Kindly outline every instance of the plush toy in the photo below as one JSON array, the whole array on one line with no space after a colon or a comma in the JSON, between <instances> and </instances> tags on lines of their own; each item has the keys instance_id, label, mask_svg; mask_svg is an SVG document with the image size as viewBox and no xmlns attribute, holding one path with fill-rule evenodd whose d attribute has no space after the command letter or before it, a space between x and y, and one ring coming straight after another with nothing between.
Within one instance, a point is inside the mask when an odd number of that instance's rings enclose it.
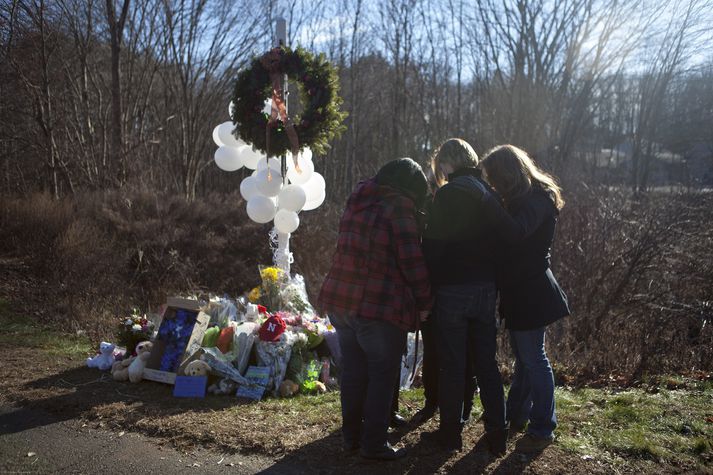
<instances>
[{"instance_id":1,"label":"plush toy","mask_svg":"<svg viewBox=\"0 0 713 475\"><path fill-rule=\"evenodd\" d=\"M199 360L194 360L187 365L184 370L184 374L187 376L207 376L210 370L210 366L205 361Z\"/></svg>"},{"instance_id":2,"label":"plush toy","mask_svg":"<svg viewBox=\"0 0 713 475\"><path fill-rule=\"evenodd\" d=\"M208 391L213 394L220 395L235 394L237 388L237 384L228 378L222 378L219 382L208 387Z\"/></svg>"},{"instance_id":3,"label":"plush toy","mask_svg":"<svg viewBox=\"0 0 713 475\"><path fill-rule=\"evenodd\" d=\"M132 357L117 361L112 365L111 373L114 380L119 381L127 381L129 378L129 365L137 358L132 356Z\"/></svg>"},{"instance_id":4,"label":"plush toy","mask_svg":"<svg viewBox=\"0 0 713 475\"><path fill-rule=\"evenodd\" d=\"M320 381L315 381L315 387L318 393L326 393L327 389L325 385Z\"/></svg>"},{"instance_id":5,"label":"plush toy","mask_svg":"<svg viewBox=\"0 0 713 475\"><path fill-rule=\"evenodd\" d=\"M284 398L292 396L298 392L300 387L298 384L286 378L280 385L279 390L280 396Z\"/></svg>"},{"instance_id":6,"label":"plush toy","mask_svg":"<svg viewBox=\"0 0 713 475\"><path fill-rule=\"evenodd\" d=\"M133 383L137 383L141 381L143 376L143 373L146 363L150 356L153 344L149 341L142 341L136 347L136 351L137 355L128 368L128 372L129 380Z\"/></svg>"},{"instance_id":7,"label":"plush toy","mask_svg":"<svg viewBox=\"0 0 713 475\"><path fill-rule=\"evenodd\" d=\"M111 368L114 362L114 358L113 353L115 348L114 344L107 342L100 342L100 353L92 358L87 358L86 362L88 367L93 368L97 368L103 371L107 370Z\"/></svg>"}]
</instances>

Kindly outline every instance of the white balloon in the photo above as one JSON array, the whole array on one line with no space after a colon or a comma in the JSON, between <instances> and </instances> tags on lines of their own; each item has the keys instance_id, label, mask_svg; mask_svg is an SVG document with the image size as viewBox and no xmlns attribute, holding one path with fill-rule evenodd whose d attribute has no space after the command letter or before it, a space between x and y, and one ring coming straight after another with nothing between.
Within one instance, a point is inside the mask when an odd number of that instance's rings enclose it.
<instances>
[{"instance_id":1,"label":"white balloon","mask_svg":"<svg viewBox=\"0 0 713 475\"><path fill-rule=\"evenodd\" d=\"M311 177L314 171L314 163L310 160L300 160L299 162L301 170L301 173L294 168L288 169L287 176L291 183L300 185L306 183Z\"/></svg>"},{"instance_id":2,"label":"white balloon","mask_svg":"<svg viewBox=\"0 0 713 475\"><path fill-rule=\"evenodd\" d=\"M254 197L260 195L259 191L257 189L257 181L254 177L250 176L242 180L240 187L240 193L243 198L248 201Z\"/></svg>"},{"instance_id":3,"label":"white balloon","mask_svg":"<svg viewBox=\"0 0 713 475\"><path fill-rule=\"evenodd\" d=\"M235 171L242 167L242 162L237 149L226 146L221 146L216 151L214 155L214 159L217 166L222 170L230 172Z\"/></svg>"},{"instance_id":4,"label":"white balloon","mask_svg":"<svg viewBox=\"0 0 713 475\"><path fill-rule=\"evenodd\" d=\"M271 114L272 106L272 100L270 99L266 99L264 105L262 112L266 114Z\"/></svg>"},{"instance_id":5,"label":"white balloon","mask_svg":"<svg viewBox=\"0 0 713 475\"><path fill-rule=\"evenodd\" d=\"M280 209L276 214L274 218L274 224L276 229L280 232L285 234L289 234L293 232L298 228L300 220L296 212L285 209Z\"/></svg>"},{"instance_id":6,"label":"white balloon","mask_svg":"<svg viewBox=\"0 0 713 475\"><path fill-rule=\"evenodd\" d=\"M251 146L247 146L241 150L241 156L243 163L245 167L250 169L255 170L260 160L265 158L263 154L258 151L254 150Z\"/></svg>"},{"instance_id":7,"label":"white balloon","mask_svg":"<svg viewBox=\"0 0 713 475\"><path fill-rule=\"evenodd\" d=\"M238 141L236 137L232 133L235 128L232 122L228 121L223 123L218 126L218 135L220 140L222 141L224 145L233 147L237 148L244 144Z\"/></svg>"},{"instance_id":8,"label":"white balloon","mask_svg":"<svg viewBox=\"0 0 713 475\"><path fill-rule=\"evenodd\" d=\"M320 192L321 191L326 189L326 183L322 175L317 172L313 172L311 177L305 184L301 185L304 189L307 196L307 201L311 201L318 197Z\"/></svg>"},{"instance_id":9,"label":"white balloon","mask_svg":"<svg viewBox=\"0 0 713 475\"><path fill-rule=\"evenodd\" d=\"M259 160L257 164L256 170L261 171L269 167L273 170L277 170L279 172L281 169L281 162L277 158L271 157L267 161L263 159Z\"/></svg>"},{"instance_id":10,"label":"white balloon","mask_svg":"<svg viewBox=\"0 0 713 475\"><path fill-rule=\"evenodd\" d=\"M310 148L303 148L298 154L298 161L301 167L302 167L304 163L308 161L312 161L313 154ZM291 152L288 156L288 169L295 168L294 161Z\"/></svg>"},{"instance_id":11,"label":"white balloon","mask_svg":"<svg viewBox=\"0 0 713 475\"><path fill-rule=\"evenodd\" d=\"M280 209L298 212L303 208L307 200L307 196L304 189L299 185L290 184L284 187L280 192L278 196L278 204Z\"/></svg>"},{"instance_id":12,"label":"white balloon","mask_svg":"<svg viewBox=\"0 0 713 475\"><path fill-rule=\"evenodd\" d=\"M278 195L282 186L282 177L278 171L264 169L266 170L259 171L256 176L258 191L263 195L269 197L273 197ZM270 172L270 176L268 179L268 172Z\"/></svg>"},{"instance_id":13,"label":"white balloon","mask_svg":"<svg viewBox=\"0 0 713 475\"><path fill-rule=\"evenodd\" d=\"M258 170L253 170L251 174L251 177L256 177L259 172Z\"/></svg>"},{"instance_id":14,"label":"white balloon","mask_svg":"<svg viewBox=\"0 0 713 475\"><path fill-rule=\"evenodd\" d=\"M215 144L220 147L225 145L220 138L219 134L220 124L213 129L212 136Z\"/></svg>"},{"instance_id":15,"label":"white balloon","mask_svg":"<svg viewBox=\"0 0 713 475\"><path fill-rule=\"evenodd\" d=\"M326 196L326 194L325 190L321 190L320 194L319 195L316 199L306 202L305 206L303 207L302 211L309 211L315 209L321 205L324 201Z\"/></svg>"},{"instance_id":16,"label":"white balloon","mask_svg":"<svg viewBox=\"0 0 713 475\"><path fill-rule=\"evenodd\" d=\"M271 199L265 196L258 195L253 197L247 202L247 206L246 208L248 216L255 222L262 224L267 223L275 217L276 209L275 205Z\"/></svg>"},{"instance_id":17,"label":"white balloon","mask_svg":"<svg viewBox=\"0 0 713 475\"><path fill-rule=\"evenodd\" d=\"M302 168L305 162L312 161L313 155L311 149L305 148L298 153L298 162ZM293 158L291 152L288 156L288 169L295 167Z\"/></svg>"}]
</instances>

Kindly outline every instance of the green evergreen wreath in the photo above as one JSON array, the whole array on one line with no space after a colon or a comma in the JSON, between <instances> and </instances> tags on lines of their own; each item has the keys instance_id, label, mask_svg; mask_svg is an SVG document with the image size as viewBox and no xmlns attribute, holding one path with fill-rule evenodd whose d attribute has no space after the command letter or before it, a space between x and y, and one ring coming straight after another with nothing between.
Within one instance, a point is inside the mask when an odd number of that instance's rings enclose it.
<instances>
[{"instance_id":1,"label":"green evergreen wreath","mask_svg":"<svg viewBox=\"0 0 713 475\"><path fill-rule=\"evenodd\" d=\"M301 101L304 107L301 115L290 115L299 139L299 148L310 147L315 154L324 154L329 146L329 141L341 134L346 129L342 123L347 114L339 110L342 100L338 94L339 87L337 71L327 60L324 54L316 56L299 47L294 50L287 47L281 47L270 51L261 57L254 58L249 67L238 74L234 89L232 100L234 104L232 118L240 138L257 149L271 156L280 156L290 150L290 142L285 129L285 125L279 118L271 129L269 146L270 150L266 150L266 129L270 115L263 112L265 99L272 96L272 85L269 72L264 65L265 59L270 54L270 59L281 74L286 74L289 79L297 82Z\"/></svg>"}]
</instances>

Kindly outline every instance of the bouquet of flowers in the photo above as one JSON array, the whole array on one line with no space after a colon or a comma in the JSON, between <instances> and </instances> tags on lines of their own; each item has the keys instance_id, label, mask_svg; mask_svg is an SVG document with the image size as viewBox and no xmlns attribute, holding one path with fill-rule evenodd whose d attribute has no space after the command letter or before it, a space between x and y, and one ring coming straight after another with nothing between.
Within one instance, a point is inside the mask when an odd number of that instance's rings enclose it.
<instances>
[{"instance_id":1,"label":"bouquet of flowers","mask_svg":"<svg viewBox=\"0 0 713 475\"><path fill-rule=\"evenodd\" d=\"M118 343L122 346L126 346L126 355L132 355L135 351L136 345L142 341L150 340L153 335L154 329L154 323L148 319L146 315L141 313L134 309L129 317L120 319L118 338Z\"/></svg>"},{"instance_id":2,"label":"bouquet of flowers","mask_svg":"<svg viewBox=\"0 0 713 475\"><path fill-rule=\"evenodd\" d=\"M268 310L273 311L279 310L284 306L280 294L280 289L287 277L282 269L275 267L260 267L261 285L255 287L248 293L248 298L251 303L264 305Z\"/></svg>"}]
</instances>

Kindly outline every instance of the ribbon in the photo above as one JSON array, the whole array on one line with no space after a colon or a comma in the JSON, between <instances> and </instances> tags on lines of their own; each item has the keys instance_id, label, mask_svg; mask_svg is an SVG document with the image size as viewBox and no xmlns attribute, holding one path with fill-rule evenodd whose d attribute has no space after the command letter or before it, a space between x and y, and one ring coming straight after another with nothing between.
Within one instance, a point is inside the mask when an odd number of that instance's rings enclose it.
<instances>
[{"instance_id":1,"label":"ribbon","mask_svg":"<svg viewBox=\"0 0 713 475\"><path fill-rule=\"evenodd\" d=\"M272 49L263 56L260 61L264 68L268 71L272 88L271 112L266 127L266 150L267 160L269 160L270 138L270 129L276 127L278 119L283 122L291 147L291 151L296 171L301 174L301 170L298 163L299 143L298 137L293 122L287 112L287 105L282 84L284 74L281 67L281 61L284 51L279 47ZM271 173L269 165L268 168L268 180L271 180ZM286 176L283 163L283 180Z\"/></svg>"}]
</instances>

